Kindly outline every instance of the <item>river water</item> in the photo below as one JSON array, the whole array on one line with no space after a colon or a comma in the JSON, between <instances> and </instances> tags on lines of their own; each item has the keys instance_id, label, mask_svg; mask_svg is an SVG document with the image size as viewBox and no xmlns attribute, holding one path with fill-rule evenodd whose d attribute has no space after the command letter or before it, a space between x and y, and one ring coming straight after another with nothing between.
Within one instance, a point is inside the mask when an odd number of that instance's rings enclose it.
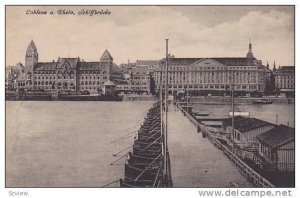
<instances>
[{"instance_id":1,"label":"river water","mask_svg":"<svg viewBox=\"0 0 300 198\"><path fill-rule=\"evenodd\" d=\"M117 140L122 136L138 129L138 127L132 127L141 122L153 102L90 102L34 101L10 101L6 103L6 183L7 187L100 187L120 178L124 177L124 158L116 163L116 165L110 165L110 163L122 156L126 152L114 157L113 154L133 144L133 137L111 143L111 141ZM119 186L117 182L116 184L109 187Z\"/></svg>"},{"instance_id":2,"label":"river water","mask_svg":"<svg viewBox=\"0 0 300 198\"><path fill-rule=\"evenodd\" d=\"M6 101L6 187L101 187L124 176L124 158L110 166L110 164L126 153L123 152L116 156L112 155L123 149L133 144L133 137L127 138L120 140L121 137L136 130L153 102L149 101L137 102L100 102L38 101ZM271 104L273 105L251 106L237 106L237 109L243 111L250 111L251 116L261 118L275 123L275 114L279 114L279 123L284 123L289 121L291 126L294 126L294 105ZM228 114L229 107L218 105L199 105L194 108L198 111L211 113L211 115L224 116ZM172 152L179 153L180 147L174 146ZM117 182L109 187L119 187ZM186 171L183 166L182 172ZM187 183L186 186L192 186Z\"/></svg>"},{"instance_id":3,"label":"river water","mask_svg":"<svg viewBox=\"0 0 300 198\"><path fill-rule=\"evenodd\" d=\"M252 117L264 120L268 122L276 124L276 114L278 115L277 122L278 124L282 124L292 126L290 127L295 127L295 108L294 104L283 104L279 103L281 104L277 104L257 105L249 104L235 105L235 111L245 112L249 112L250 113L250 117ZM208 113L210 118L211 117L224 118L228 117L228 113L232 111L232 107L229 105L215 105L195 104L191 104L194 106L193 111L195 112Z\"/></svg>"}]
</instances>

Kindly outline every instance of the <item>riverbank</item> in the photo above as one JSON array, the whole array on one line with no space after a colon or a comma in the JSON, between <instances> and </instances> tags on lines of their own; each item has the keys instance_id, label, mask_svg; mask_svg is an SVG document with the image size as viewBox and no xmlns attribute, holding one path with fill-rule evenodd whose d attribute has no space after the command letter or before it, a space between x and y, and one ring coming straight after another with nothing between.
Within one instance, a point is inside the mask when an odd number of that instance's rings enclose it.
<instances>
[{"instance_id":1,"label":"riverbank","mask_svg":"<svg viewBox=\"0 0 300 198\"><path fill-rule=\"evenodd\" d=\"M123 96L122 100L125 101L155 101L156 99L157 98L153 95L123 95Z\"/></svg>"},{"instance_id":2,"label":"riverbank","mask_svg":"<svg viewBox=\"0 0 300 198\"><path fill-rule=\"evenodd\" d=\"M189 102L191 103L198 104L211 104L230 105L231 103L231 97L200 97L195 96L191 97ZM265 99L272 102L274 104L295 104L295 98L276 98L267 97L263 98L234 98L235 104L253 104L253 101L259 100L261 99Z\"/></svg>"},{"instance_id":3,"label":"riverbank","mask_svg":"<svg viewBox=\"0 0 300 198\"><path fill-rule=\"evenodd\" d=\"M155 101L156 97L153 95L112 95L114 96L107 95L93 94L89 95L71 94L60 94L57 92L45 92L39 91L20 93L10 91L6 91L5 96L6 101L62 101L115 101Z\"/></svg>"}]
</instances>

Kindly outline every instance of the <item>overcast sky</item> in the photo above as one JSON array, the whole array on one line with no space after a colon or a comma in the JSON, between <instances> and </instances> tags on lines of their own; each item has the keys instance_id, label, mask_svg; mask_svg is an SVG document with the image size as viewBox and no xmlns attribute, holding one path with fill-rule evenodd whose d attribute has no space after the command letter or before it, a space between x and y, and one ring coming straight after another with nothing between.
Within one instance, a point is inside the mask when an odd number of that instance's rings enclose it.
<instances>
[{"instance_id":1,"label":"overcast sky","mask_svg":"<svg viewBox=\"0 0 300 198\"><path fill-rule=\"evenodd\" d=\"M55 60L59 57L79 57L89 61L99 61L101 55L107 47L117 64L125 63L129 60L134 63L137 59L150 60L163 58L165 54L165 38L169 38L169 52L177 57L243 57L247 54L249 39L252 40L254 56L258 59L262 60L264 65L268 60L271 66L275 60L277 65L294 65L294 7L282 6L196 6L139 6L121 7L117 6L85 7L56 7L52 6L48 7L11 7L7 6L6 11L6 65L13 65L19 62L24 63L26 49L31 39L35 41L39 54L39 61L43 62ZM61 9L72 10L76 12L82 9L110 10L112 15L104 16L90 16L26 15L28 9L55 11Z\"/></svg>"}]
</instances>

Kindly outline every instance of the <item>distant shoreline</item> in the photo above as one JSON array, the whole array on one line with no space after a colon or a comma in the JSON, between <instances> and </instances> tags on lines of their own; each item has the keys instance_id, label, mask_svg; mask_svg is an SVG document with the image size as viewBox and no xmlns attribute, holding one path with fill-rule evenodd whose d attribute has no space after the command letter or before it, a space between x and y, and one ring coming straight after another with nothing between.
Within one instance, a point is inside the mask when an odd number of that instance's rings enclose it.
<instances>
[{"instance_id":1,"label":"distant shoreline","mask_svg":"<svg viewBox=\"0 0 300 198\"><path fill-rule=\"evenodd\" d=\"M207 104L226 105L231 104L231 97L191 97L190 101L188 101L192 104ZM295 98L272 98L267 97L265 98L235 98L234 100L235 104L253 104L253 101L262 99L271 101L274 104L295 104ZM267 104L254 104L257 105L269 105Z\"/></svg>"}]
</instances>

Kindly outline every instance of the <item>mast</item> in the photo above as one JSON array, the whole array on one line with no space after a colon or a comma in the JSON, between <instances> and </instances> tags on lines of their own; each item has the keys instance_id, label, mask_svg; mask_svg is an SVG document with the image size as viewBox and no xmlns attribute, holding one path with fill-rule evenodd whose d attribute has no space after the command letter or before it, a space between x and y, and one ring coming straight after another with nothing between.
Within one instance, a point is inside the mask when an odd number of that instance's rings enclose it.
<instances>
[{"instance_id":1,"label":"mast","mask_svg":"<svg viewBox=\"0 0 300 198\"><path fill-rule=\"evenodd\" d=\"M164 135L164 131L163 116L163 91L162 76L163 72L162 71L162 66L160 69L160 77L159 92L160 109L160 115L161 127L160 131L161 129L161 137L165 136ZM164 144L162 144L162 155L165 159L164 154L165 156L165 151Z\"/></svg>"},{"instance_id":2,"label":"mast","mask_svg":"<svg viewBox=\"0 0 300 198\"><path fill-rule=\"evenodd\" d=\"M233 150L235 154L235 138L234 123L234 75L232 72L232 126L233 142Z\"/></svg>"},{"instance_id":3,"label":"mast","mask_svg":"<svg viewBox=\"0 0 300 198\"><path fill-rule=\"evenodd\" d=\"M168 40L170 39L165 39L166 41L166 51L165 72L165 122L164 139L164 175L167 176L167 170L168 166L167 161L167 136L168 118L168 85Z\"/></svg>"}]
</instances>

